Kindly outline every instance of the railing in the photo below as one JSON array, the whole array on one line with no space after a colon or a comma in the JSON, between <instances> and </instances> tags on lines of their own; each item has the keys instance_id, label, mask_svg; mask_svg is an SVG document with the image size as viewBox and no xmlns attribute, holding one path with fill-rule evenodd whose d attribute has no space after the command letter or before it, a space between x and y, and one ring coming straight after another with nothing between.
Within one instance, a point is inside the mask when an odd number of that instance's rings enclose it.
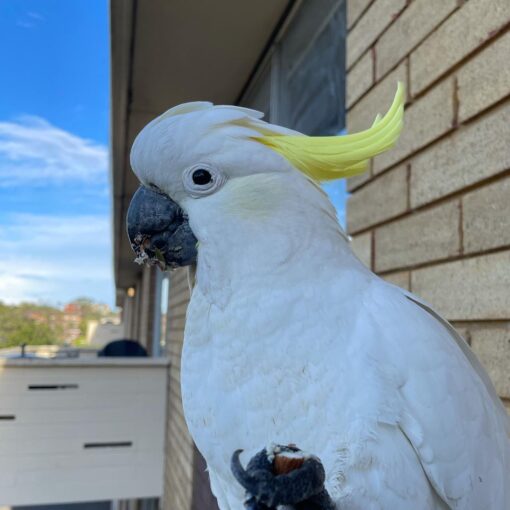
<instances>
[{"instance_id":1,"label":"railing","mask_svg":"<svg viewBox=\"0 0 510 510\"><path fill-rule=\"evenodd\" d=\"M100 358L96 359L12 359L0 361L0 505L25 505L157 497L162 494L165 420L166 415L167 361L162 359L138 358Z\"/></svg>"}]
</instances>

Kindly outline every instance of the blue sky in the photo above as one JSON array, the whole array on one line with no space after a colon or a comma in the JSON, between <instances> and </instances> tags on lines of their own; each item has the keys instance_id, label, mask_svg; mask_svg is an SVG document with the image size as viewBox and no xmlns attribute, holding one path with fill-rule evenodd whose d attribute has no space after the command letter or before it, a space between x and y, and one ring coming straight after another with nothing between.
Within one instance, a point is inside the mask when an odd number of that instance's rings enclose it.
<instances>
[{"instance_id":1,"label":"blue sky","mask_svg":"<svg viewBox=\"0 0 510 510\"><path fill-rule=\"evenodd\" d=\"M0 0L0 59L2 66L0 91L0 300L6 302L34 301L58 305L83 295L113 306L114 294L110 222L110 206L108 172L109 92L108 0ZM339 212L340 221L344 223L345 184L342 180L325 186Z\"/></svg>"},{"instance_id":2,"label":"blue sky","mask_svg":"<svg viewBox=\"0 0 510 510\"><path fill-rule=\"evenodd\" d=\"M10 302L26 300L57 304L85 295L102 302L113 303L110 221L110 203L108 187L109 72L108 0L5 0L0 3L0 60L2 64L0 93L0 300Z\"/></svg>"}]
</instances>

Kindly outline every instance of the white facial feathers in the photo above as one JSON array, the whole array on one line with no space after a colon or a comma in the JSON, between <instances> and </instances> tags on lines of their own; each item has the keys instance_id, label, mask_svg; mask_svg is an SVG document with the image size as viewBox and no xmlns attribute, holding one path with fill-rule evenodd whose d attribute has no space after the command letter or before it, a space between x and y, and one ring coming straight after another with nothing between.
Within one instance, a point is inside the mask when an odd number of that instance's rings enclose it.
<instances>
[{"instance_id":1,"label":"white facial feathers","mask_svg":"<svg viewBox=\"0 0 510 510\"><path fill-rule=\"evenodd\" d=\"M278 154L252 139L268 133L279 134L297 134L290 130L261 121L263 114L246 108L230 106L215 106L206 102L185 103L171 109L147 125L136 138L131 153L131 165L141 182L158 186L177 200L184 198L187 194L182 184L182 175L190 168L202 163L216 168L225 174L227 179L261 173L293 171L292 166Z\"/></svg>"}]
</instances>

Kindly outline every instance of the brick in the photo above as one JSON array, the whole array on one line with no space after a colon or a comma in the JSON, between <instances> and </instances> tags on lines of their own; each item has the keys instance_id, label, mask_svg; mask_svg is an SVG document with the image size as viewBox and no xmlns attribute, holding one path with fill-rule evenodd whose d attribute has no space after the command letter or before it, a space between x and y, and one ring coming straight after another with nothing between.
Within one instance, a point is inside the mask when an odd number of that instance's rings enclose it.
<instances>
[{"instance_id":1,"label":"brick","mask_svg":"<svg viewBox=\"0 0 510 510\"><path fill-rule=\"evenodd\" d=\"M371 179L371 172L372 171L368 170L366 172L347 179L347 190L348 192L352 192Z\"/></svg>"},{"instance_id":2,"label":"brick","mask_svg":"<svg viewBox=\"0 0 510 510\"><path fill-rule=\"evenodd\" d=\"M510 250L499 253L455 261L413 271L411 277L411 287L415 293L434 305L442 314L450 320L497 320L510 318L510 272L508 268L510 264Z\"/></svg>"},{"instance_id":3,"label":"brick","mask_svg":"<svg viewBox=\"0 0 510 510\"><path fill-rule=\"evenodd\" d=\"M510 177L467 194L463 199L463 224L465 253L477 252L510 245Z\"/></svg>"},{"instance_id":4,"label":"brick","mask_svg":"<svg viewBox=\"0 0 510 510\"><path fill-rule=\"evenodd\" d=\"M374 43L377 38L385 29L399 14L406 4L406 0L376 0L364 14L353 29L349 33L347 37L347 68L350 68L369 47Z\"/></svg>"},{"instance_id":5,"label":"brick","mask_svg":"<svg viewBox=\"0 0 510 510\"><path fill-rule=\"evenodd\" d=\"M457 0L414 0L409 6L380 38L376 45L377 64L376 69L377 80L383 76L401 60L442 22L457 6Z\"/></svg>"},{"instance_id":6,"label":"brick","mask_svg":"<svg viewBox=\"0 0 510 510\"><path fill-rule=\"evenodd\" d=\"M372 0L347 0L347 25L350 30L353 24L357 21L362 13L368 6Z\"/></svg>"},{"instance_id":7,"label":"brick","mask_svg":"<svg viewBox=\"0 0 510 510\"><path fill-rule=\"evenodd\" d=\"M372 167L373 163L372 159L369 163L367 171L363 173L347 179L346 187L348 192L352 192L371 179L372 175Z\"/></svg>"},{"instance_id":8,"label":"brick","mask_svg":"<svg viewBox=\"0 0 510 510\"><path fill-rule=\"evenodd\" d=\"M394 148L374 158L374 173L376 174L398 162L442 135L453 127L454 115L454 85L453 80L449 79L440 84L410 106L406 111L403 130L399 140Z\"/></svg>"},{"instance_id":9,"label":"brick","mask_svg":"<svg viewBox=\"0 0 510 510\"><path fill-rule=\"evenodd\" d=\"M410 196L412 208L425 204L510 168L510 145L501 141L510 139L510 101L485 116L468 125L461 128L443 140L414 158L411 163L411 173Z\"/></svg>"},{"instance_id":10,"label":"brick","mask_svg":"<svg viewBox=\"0 0 510 510\"><path fill-rule=\"evenodd\" d=\"M346 97L347 103L347 107L349 107L363 95L374 83L373 76L373 55L371 51L369 51L354 65L347 75Z\"/></svg>"},{"instance_id":11,"label":"brick","mask_svg":"<svg viewBox=\"0 0 510 510\"><path fill-rule=\"evenodd\" d=\"M510 57L510 31L492 44L466 64L458 73L459 120L463 121L475 115L510 94L510 68L508 64Z\"/></svg>"},{"instance_id":12,"label":"brick","mask_svg":"<svg viewBox=\"0 0 510 510\"><path fill-rule=\"evenodd\" d=\"M411 54L410 67L412 90L413 95L417 94L482 44L489 39L510 20L510 2L506 0L471 0L467 2L433 33Z\"/></svg>"},{"instance_id":13,"label":"brick","mask_svg":"<svg viewBox=\"0 0 510 510\"><path fill-rule=\"evenodd\" d=\"M406 84L407 76L406 63L404 62L399 66L382 81L373 88L353 107L349 111L347 115L347 124L350 133L356 132L367 129L372 125L375 118L378 113L384 114L389 108L392 102L396 92L398 82L400 81Z\"/></svg>"},{"instance_id":14,"label":"brick","mask_svg":"<svg viewBox=\"0 0 510 510\"><path fill-rule=\"evenodd\" d=\"M470 331L468 327L454 323L452 325L461 337L462 337L469 345L471 341L470 338ZM462 324L464 323L459 323Z\"/></svg>"},{"instance_id":15,"label":"brick","mask_svg":"<svg viewBox=\"0 0 510 510\"><path fill-rule=\"evenodd\" d=\"M397 272L383 275L382 278L388 282L392 284L407 290L410 290L410 284L409 286L410 278L410 271L401 271Z\"/></svg>"},{"instance_id":16,"label":"brick","mask_svg":"<svg viewBox=\"0 0 510 510\"><path fill-rule=\"evenodd\" d=\"M347 223L349 232L355 232L403 213L407 208L407 168L403 166L395 169L382 176L378 179L369 183L365 186L353 194L349 199L347 205Z\"/></svg>"},{"instance_id":17,"label":"brick","mask_svg":"<svg viewBox=\"0 0 510 510\"><path fill-rule=\"evenodd\" d=\"M371 268L372 252L372 236L371 232L359 235L352 238L351 247L353 251L364 265L369 268Z\"/></svg>"},{"instance_id":18,"label":"brick","mask_svg":"<svg viewBox=\"0 0 510 510\"><path fill-rule=\"evenodd\" d=\"M377 272L412 266L423 263L452 257L460 254L461 247L460 236L460 203L456 200L422 212L412 214L401 219L378 228L375 233L375 244L376 248L375 261L375 268Z\"/></svg>"},{"instance_id":19,"label":"brick","mask_svg":"<svg viewBox=\"0 0 510 510\"><path fill-rule=\"evenodd\" d=\"M510 329L507 324L500 326L485 327L474 329L471 333L471 347L480 360L482 364L486 369L495 386L496 390L501 397L510 398Z\"/></svg>"}]
</instances>

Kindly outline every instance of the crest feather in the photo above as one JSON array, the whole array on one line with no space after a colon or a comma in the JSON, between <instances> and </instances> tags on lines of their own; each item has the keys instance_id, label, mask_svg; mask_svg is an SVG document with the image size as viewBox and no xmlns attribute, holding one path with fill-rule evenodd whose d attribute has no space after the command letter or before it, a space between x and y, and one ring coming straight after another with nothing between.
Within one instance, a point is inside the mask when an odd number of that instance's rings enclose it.
<instances>
[{"instance_id":1,"label":"crest feather","mask_svg":"<svg viewBox=\"0 0 510 510\"><path fill-rule=\"evenodd\" d=\"M287 159L290 163L307 176L317 181L325 181L349 177L363 173L367 168L368 163L371 158L393 147L398 139L403 126L404 85L399 82L393 103L384 117L377 116L372 126L368 129L358 133L341 136L320 136L316 137L303 135L282 135L274 134L253 138L277 152Z\"/></svg>"}]
</instances>

